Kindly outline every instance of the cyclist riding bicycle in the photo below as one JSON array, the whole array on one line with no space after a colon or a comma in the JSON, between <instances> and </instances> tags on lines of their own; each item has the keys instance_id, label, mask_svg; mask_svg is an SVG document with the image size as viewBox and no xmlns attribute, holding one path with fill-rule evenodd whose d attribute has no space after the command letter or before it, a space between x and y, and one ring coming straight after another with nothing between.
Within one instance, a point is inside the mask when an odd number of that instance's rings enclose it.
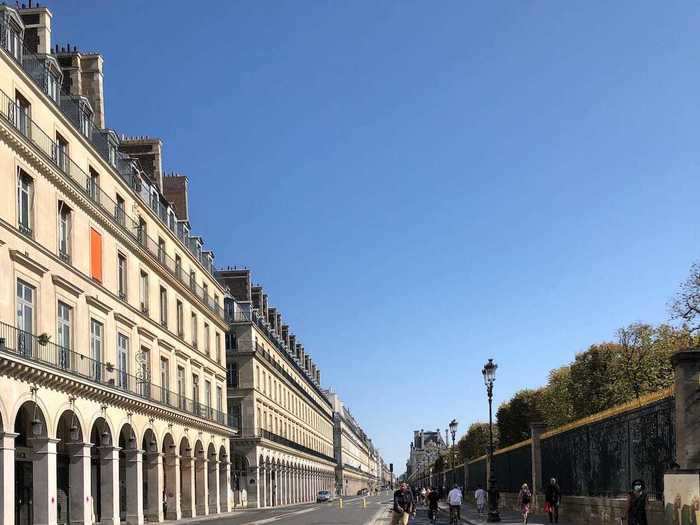
<instances>
[{"instance_id":1,"label":"cyclist riding bicycle","mask_svg":"<svg viewBox=\"0 0 700 525\"><path fill-rule=\"evenodd\" d=\"M429 519L434 523L437 519L438 511L439 493L435 488L431 488L427 495L428 505L428 511Z\"/></svg>"},{"instance_id":2,"label":"cyclist riding bicycle","mask_svg":"<svg viewBox=\"0 0 700 525\"><path fill-rule=\"evenodd\" d=\"M455 484L452 490L448 494L447 501L449 505L450 509L450 523L458 523L461 519L461 515L462 493L458 486Z\"/></svg>"}]
</instances>

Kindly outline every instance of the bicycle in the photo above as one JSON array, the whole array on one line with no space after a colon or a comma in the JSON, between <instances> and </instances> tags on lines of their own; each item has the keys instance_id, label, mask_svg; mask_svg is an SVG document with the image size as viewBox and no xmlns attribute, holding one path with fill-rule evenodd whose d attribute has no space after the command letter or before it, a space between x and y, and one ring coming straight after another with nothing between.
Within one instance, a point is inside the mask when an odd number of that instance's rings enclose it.
<instances>
[{"instance_id":1,"label":"bicycle","mask_svg":"<svg viewBox=\"0 0 700 525\"><path fill-rule=\"evenodd\" d=\"M449 524L452 525L459 525L458 512L458 507L456 506L450 505L450 519Z\"/></svg>"},{"instance_id":2,"label":"bicycle","mask_svg":"<svg viewBox=\"0 0 700 525\"><path fill-rule=\"evenodd\" d=\"M428 518L431 524L436 524L437 522L438 514L439 510L434 508L432 509L428 508Z\"/></svg>"}]
</instances>

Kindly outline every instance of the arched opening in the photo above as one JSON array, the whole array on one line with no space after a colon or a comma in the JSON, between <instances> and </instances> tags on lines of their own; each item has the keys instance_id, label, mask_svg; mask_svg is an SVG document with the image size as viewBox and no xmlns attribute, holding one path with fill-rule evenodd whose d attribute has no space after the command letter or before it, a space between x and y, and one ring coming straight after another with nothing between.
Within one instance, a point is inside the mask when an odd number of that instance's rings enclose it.
<instances>
[{"instance_id":1,"label":"arched opening","mask_svg":"<svg viewBox=\"0 0 700 525\"><path fill-rule=\"evenodd\" d=\"M219 513L219 487L218 472L220 467L216 452L214 445L210 443L207 449L207 477L208 499L208 510L210 514Z\"/></svg>"},{"instance_id":2,"label":"arched opening","mask_svg":"<svg viewBox=\"0 0 700 525\"><path fill-rule=\"evenodd\" d=\"M89 463L91 456L91 444L84 442L83 432L77 416L73 410L66 410L61 415L58 422L56 436L57 440L56 473L57 491L56 495L57 513L57 524L67 524L73 522L83 522L90 517L90 507L85 504L86 498L89 494L89 479L87 475Z\"/></svg>"},{"instance_id":3,"label":"arched opening","mask_svg":"<svg viewBox=\"0 0 700 525\"><path fill-rule=\"evenodd\" d=\"M219 450L219 481L219 498L220 512L229 512L231 509L230 493L228 480L228 456L225 448L222 445ZM239 488L239 499L237 504L243 506L247 501L247 492L244 500L241 490ZM246 489L245 485L247 480L247 471L245 476L243 478L241 484L243 485L242 490Z\"/></svg>"},{"instance_id":4,"label":"arched opening","mask_svg":"<svg viewBox=\"0 0 700 525\"><path fill-rule=\"evenodd\" d=\"M267 490L266 477L266 468L265 461L262 455L261 455L258 462L258 490L259 494L258 505L259 508L266 506L266 494Z\"/></svg>"},{"instance_id":5,"label":"arched opening","mask_svg":"<svg viewBox=\"0 0 700 525\"><path fill-rule=\"evenodd\" d=\"M248 462L246 458L238 454L234 454L232 458L231 467L231 481L235 505L241 505L244 498L242 492L247 489L246 482L248 475Z\"/></svg>"},{"instance_id":6,"label":"arched opening","mask_svg":"<svg viewBox=\"0 0 700 525\"><path fill-rule=\"evenodd\" d=\"M196 516L194 501L195 484L194 467L193 463L194 459L192 449L187 438L182 437L179 448L180 462L181 503L182 517L192 517Z\"/></svg>"},{"instance_id":7,"label":"arched opening","mask_svg":"<svg viewBox=\"0 0 700 525\"><path fill-rule=\"evenodd\" d=\"M197 516L208 515L208 504L207 495L208 491L207 464L207 458L205 457L203 445L201 441L197 440L195 444L194 453L195 483L195 507Z\"/></svg>"},{"instance_id":8,"label":"arched opening","mask_svg":"<svg viewBox=\"0 0 700 525\"><path fill-rule=\"evenodd\" d=\"M180 476L180 459L177 452L177 448L171 434L167 433L163 439L162 450L164 466L163 469L163 479L164 493L161 497L162 509L165 519L172 520L177 520L181 518L182 514L181 508L180 487L181 483Z\"/></svg>"},{"instance_id":9,"label":"arched opening","mask_svg":"<svg viewBox=\"0 0 700 525\"><path fill-rule=\"evenodd\" d=\"M130 423L125 423L119 433L119 498L120 520L129 523L143 523L143 487L142 452L138 447L137 437Z\"/></svg>"},{"instance_id":10,"label":"arched opening","mask_svg":"<svg viewBox=\"0 0 700 525\"><path fill-rule=\"evenodd\" d=\"M269 457L266 457L265 462L265 483L266 487L265 502L265 506L268 507L272 506L272 492L273 494L272 485L272 481L273 477L272 468L273 468L272 463Z\"/></svg>"},{"instance_id":11,"label":"arched opening","mask_svg":"<svg viewBox=\"0 0 700 525\"><path fill-rule=\"evenodd\" d=\"M47 482L50 470L56 469L55 440L48 440L46 420L39 406L33 401L27 401L20 408L15 419L14 432L18 434L15 440L15 525L29 525L35 522L46 522L50 513L49 491L54 487L49 487Z\"/></svg>"},{"instance_id":12,"label":"arched opening","mask_svg":"<svg viewBox=\"0 0 700 525\"><path fill-rule=\"evenodd\" d=\"M90 434L91 452L91 493L93 505L93 510L96 521L114 521L119 516L118 465L119 460L118 451L114 446L111 431L105 419L100 417L93 423Z\"/></svg>"},{"instance_id":13,"label":"arched opening","mask_svg":"<svg viewBox=\"0 0 700 525\"><path fill-rule=\"evenodd\" d=\"M164 489L161 483L159 474L163 469L162 456L159 452L159 448L155 434L152 429L148 428L144 433L141 445L144 454L143 461L143 482L142 495L144 514L144 518L149 521L162 521L163 517L163 497Z\"/></svg>"}]
</instances>

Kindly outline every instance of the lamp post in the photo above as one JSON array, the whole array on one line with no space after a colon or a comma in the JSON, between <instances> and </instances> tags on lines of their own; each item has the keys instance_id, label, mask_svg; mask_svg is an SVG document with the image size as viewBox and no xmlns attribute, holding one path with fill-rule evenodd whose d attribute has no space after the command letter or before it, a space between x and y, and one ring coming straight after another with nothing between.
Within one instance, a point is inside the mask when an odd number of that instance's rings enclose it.
<instances>
[{"instance_id":1,"label":"lamp post","mask_svg":"<svg viewBox=\"0 0 700 525\"><path fill-rule=\"evenodd\" d=\"M456 432L457 432L458 423L456 419L453 419L449 424L449 429L451 436L452 440L451 461L451 476L452 480L451 484L454 484L455 480L455 474L454 470L455 466L455 457L454 453L455 441Z\"/></svg>"},{"instance_id":2,"label":"lamp post","mask_svg":"<svg viewBox=\"0 0 700 525\"><path fill-rule=\"evenodd\" d=\"M488 492L488 509L487 522L501 522L498 510L498 500L499 496L496 484L494 458L493 424L492 419L492 409L493 387L497 365L493 363L493 359L489 359L482 371L487 391L489 407L489 469Z\"/></svg>"}]
</instances>

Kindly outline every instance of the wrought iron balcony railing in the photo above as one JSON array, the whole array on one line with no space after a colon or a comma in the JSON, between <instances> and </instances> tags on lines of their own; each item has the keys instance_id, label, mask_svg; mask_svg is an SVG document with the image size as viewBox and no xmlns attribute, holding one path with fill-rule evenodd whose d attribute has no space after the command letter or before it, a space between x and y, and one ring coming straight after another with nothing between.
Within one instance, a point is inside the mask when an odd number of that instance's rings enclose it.
<instances>
[{"instance_id":1,"label":"wrought iron balcony railing","mask_svg":"<svg viewBox=\"0 0 700 525\"><path fill-rule=\"evenodd\" d=\"M93 358L47 340L43 337L24 331L0 321L0 354L9 354L56 369L62 373L69 374L111 388L121 390L150 402L155 402L173 409L177 409L200 418L220 424L229 426L237 421L223 412L170 390L166 387L151 383L148 370L138 375L133 375L109 362Z\"/></svg>"},{"instance_id":2,"label":"wrought iron balcony railing","mask_svg":"<svg viewBox=\"0 0 700 525\"><path fill-rule=\"evenodd\" d=\"M265 429L258 429L257 431L245 432L236 436L242 439L265 439L314 456L334 463L337 461L332 457L300 444Z\"/></svg>"},{"instance_id":3,"label":"wrought iron balcony railing","mask_svg":"<svg viewBox=\"0 0 700 525\"><path fill-rule=\"evenodd\" d=\"M225 320L224 312L220 305L210 297L203 287L183 277L182 272L178 272L175 259L165 253L156 241L147 235L137 220L128 215L125 210L102 189L99 184L72 160L65 150L59 147L56 142L35 123L31 121L32 134L24 132L13 117L16 105L7 94L0 90L0 117L4 118L40 151L51 163L55 165L74 188L88 198L116 225L144 248L154 259L183 285L191 290L204 305L208 309L221 319Z\"/></svg>"}]
</instances>

